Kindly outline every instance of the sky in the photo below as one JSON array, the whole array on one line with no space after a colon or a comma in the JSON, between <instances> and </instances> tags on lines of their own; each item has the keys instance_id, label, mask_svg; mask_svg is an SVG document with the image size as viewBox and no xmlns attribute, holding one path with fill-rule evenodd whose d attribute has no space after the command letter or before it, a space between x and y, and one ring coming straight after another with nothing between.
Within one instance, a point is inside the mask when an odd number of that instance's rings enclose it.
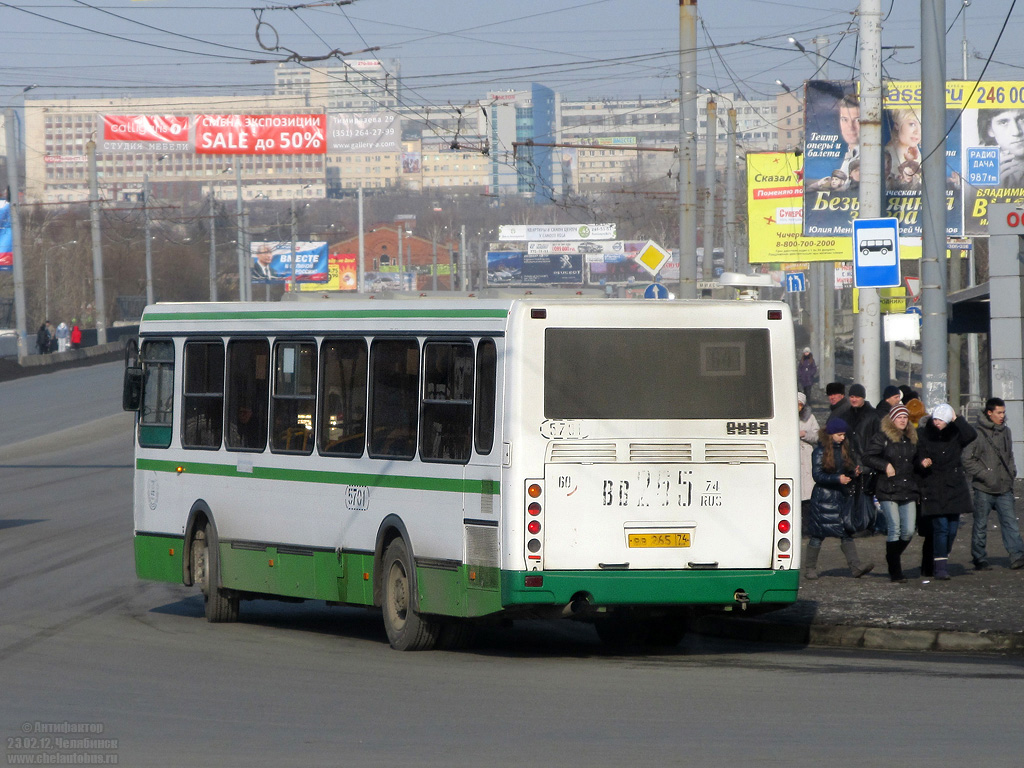
<instances>
[{"instance_id":1,"label":"sky","mask_svg":"<svg viewBox=\"0 0 1024 768\"><path fill-rule=\"evenodd\" d=\"M0 74L0 103L16 103L24 87L35 86L26 98L128 97L269 93L273 82L273 63L293 54L304 57L347 54L346 59L400 60L406 104L468 103L485 97L487 92L543 83L568 99L603 98L670 99L678 95L679 0L448 0L354 0L343 5L328 0L260 2L240 0L0 0L0 24L4 53ZM828 37L829 79L854 79L857 75L856 0L697 0L698 87L762 99L779 93L778 79L795 89L806 79L820 79L813 57L815 37ZM989 58L985 80L1024 80L1024 59L1013 50L1024 34L1024 1L1010 0L972 0L966 10L970 78L978 78ZM884 77L913 80L920 79L920 0L882 0ZM948 78L961 76L962 0L946 0ZM803 54L787 41L792 35L811 53Z\"/></svg>"}]
</instances>

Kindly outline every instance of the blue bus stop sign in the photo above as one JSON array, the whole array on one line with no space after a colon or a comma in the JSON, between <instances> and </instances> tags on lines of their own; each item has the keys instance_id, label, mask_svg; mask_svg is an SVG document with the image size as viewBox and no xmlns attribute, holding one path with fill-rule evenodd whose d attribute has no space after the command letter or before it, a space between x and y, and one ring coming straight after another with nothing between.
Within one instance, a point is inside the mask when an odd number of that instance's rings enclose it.
<instances>
[{"instance_id":1,"label":"blue bus stop sign","mask_svg":"<svg viewBox=\"0 0 1024 768\"><path fill-rule=\"evenodd\" d=\"M669 292L666 286L660 283L652 283L644 290L644 298L651 299L669 299Z\"/></svg>"},{"instance_id":2,"label":"blue bus stop sign","mask_svg":"<svg viewBox=\"0 0 1024 768\"><path fill-rule=\"evenodd\" d=\"M853 249L854 283L857 288L895 287L901 284L899 257L899 235L898 222L895 217L874 219L854 219L853 224Z\"/></svg>"}]
</instances>

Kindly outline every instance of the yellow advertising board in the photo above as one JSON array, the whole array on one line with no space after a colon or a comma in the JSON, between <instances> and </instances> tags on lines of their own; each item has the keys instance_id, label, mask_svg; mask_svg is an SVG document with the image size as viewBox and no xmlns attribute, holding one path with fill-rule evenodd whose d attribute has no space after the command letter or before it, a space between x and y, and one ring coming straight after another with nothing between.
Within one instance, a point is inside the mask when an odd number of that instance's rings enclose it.
<instances>
[{"instance_id":1,"label":"yellow advertising board","mask_svg":"<svg viewBox=\"0 0 1024 768\"><path fill-rule=\"evenodd\" d=\"M357 255L353 254L328 254L328 263L329 277L327 283L299 283L298 286L301 291L325 291L356 290Z\"/></svg>"},{"instance_id":2,"label":"yellow advertising board","mask_svg":"<svg viewBox=\"0 0 1024 768\"><path fill-rule=\"evenodd\" d=\"M849 237L812 238L803 236L803 201L802 156L792 152L760 152L747 154L749 263L852 261L852 245Z\"/></svg>"}]
</instances>

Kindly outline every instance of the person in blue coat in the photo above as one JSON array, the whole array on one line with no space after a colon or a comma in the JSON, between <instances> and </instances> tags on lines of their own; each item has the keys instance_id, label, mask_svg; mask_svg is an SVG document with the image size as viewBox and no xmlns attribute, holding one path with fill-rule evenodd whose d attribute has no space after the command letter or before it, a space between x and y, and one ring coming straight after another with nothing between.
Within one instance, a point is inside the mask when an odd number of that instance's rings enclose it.
<instances>
[{"instance_id":1,"label":"person in blue coat","mask_svg":"<svg viewBox=\"0 0 1024 768\"><path fill-rule=\"evenodd\" d=\"M874 563L861 564L853 537L852 517L856 498L856 482L860 472L860 461L853 448L846 440L848 426L842 418L831 417L819 434L819 444L812 453L812 474L815 484L811 497L811 512L808 528L809 541L802 568L806 579L818 579L817 563L824 538L840 538L840 546L854 578L858 578L873 570Z\"/></svg>"}]
</instances>

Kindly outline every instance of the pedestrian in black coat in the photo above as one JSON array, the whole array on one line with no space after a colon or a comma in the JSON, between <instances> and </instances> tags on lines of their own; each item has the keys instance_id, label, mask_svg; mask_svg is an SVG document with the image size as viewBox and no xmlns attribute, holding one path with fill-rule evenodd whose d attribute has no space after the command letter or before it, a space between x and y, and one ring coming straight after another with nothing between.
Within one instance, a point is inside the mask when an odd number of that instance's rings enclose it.
<instances>
[{"instance_id":1,"label":"pedestrian in black coat","mask_svg":"<svg viewBox=\"0 0 1024 768\"><path fill-rule=\"evenodd\" d=\"M852 535L854 531L851 521L856 497L856 480L860 473L859 459L846 439L847 425L841 418L831 417L819 434L819 445L815 447L812 456L812 473L815 484L811 497L811 512L808 529L809 541L802 569L806 579L816 579L818 558L824 538L839 537L841 550L845 555L853 577L858 578L872 570L873 563L861 564Z\"/></svg>"},{"instance_id":2,"label":"pedestrian in black coat","mask_svg":"<svg viewBox=\"0 0 1024 768\"><path fill-rule=\"evenodd\" d=\"M948 580L948 557L957 533L960 513L973 513L973 505L966 472L962 462L962 450L978 437L975 429L964 420L957 417L951 405L944 403L932 409L930 417L919 426L916 465L921 493L921 533L925 540L922 558L922 575L931 575L940 580ZM926 562L930 555L932 562Z\"/></svg>"}]
</instances>

